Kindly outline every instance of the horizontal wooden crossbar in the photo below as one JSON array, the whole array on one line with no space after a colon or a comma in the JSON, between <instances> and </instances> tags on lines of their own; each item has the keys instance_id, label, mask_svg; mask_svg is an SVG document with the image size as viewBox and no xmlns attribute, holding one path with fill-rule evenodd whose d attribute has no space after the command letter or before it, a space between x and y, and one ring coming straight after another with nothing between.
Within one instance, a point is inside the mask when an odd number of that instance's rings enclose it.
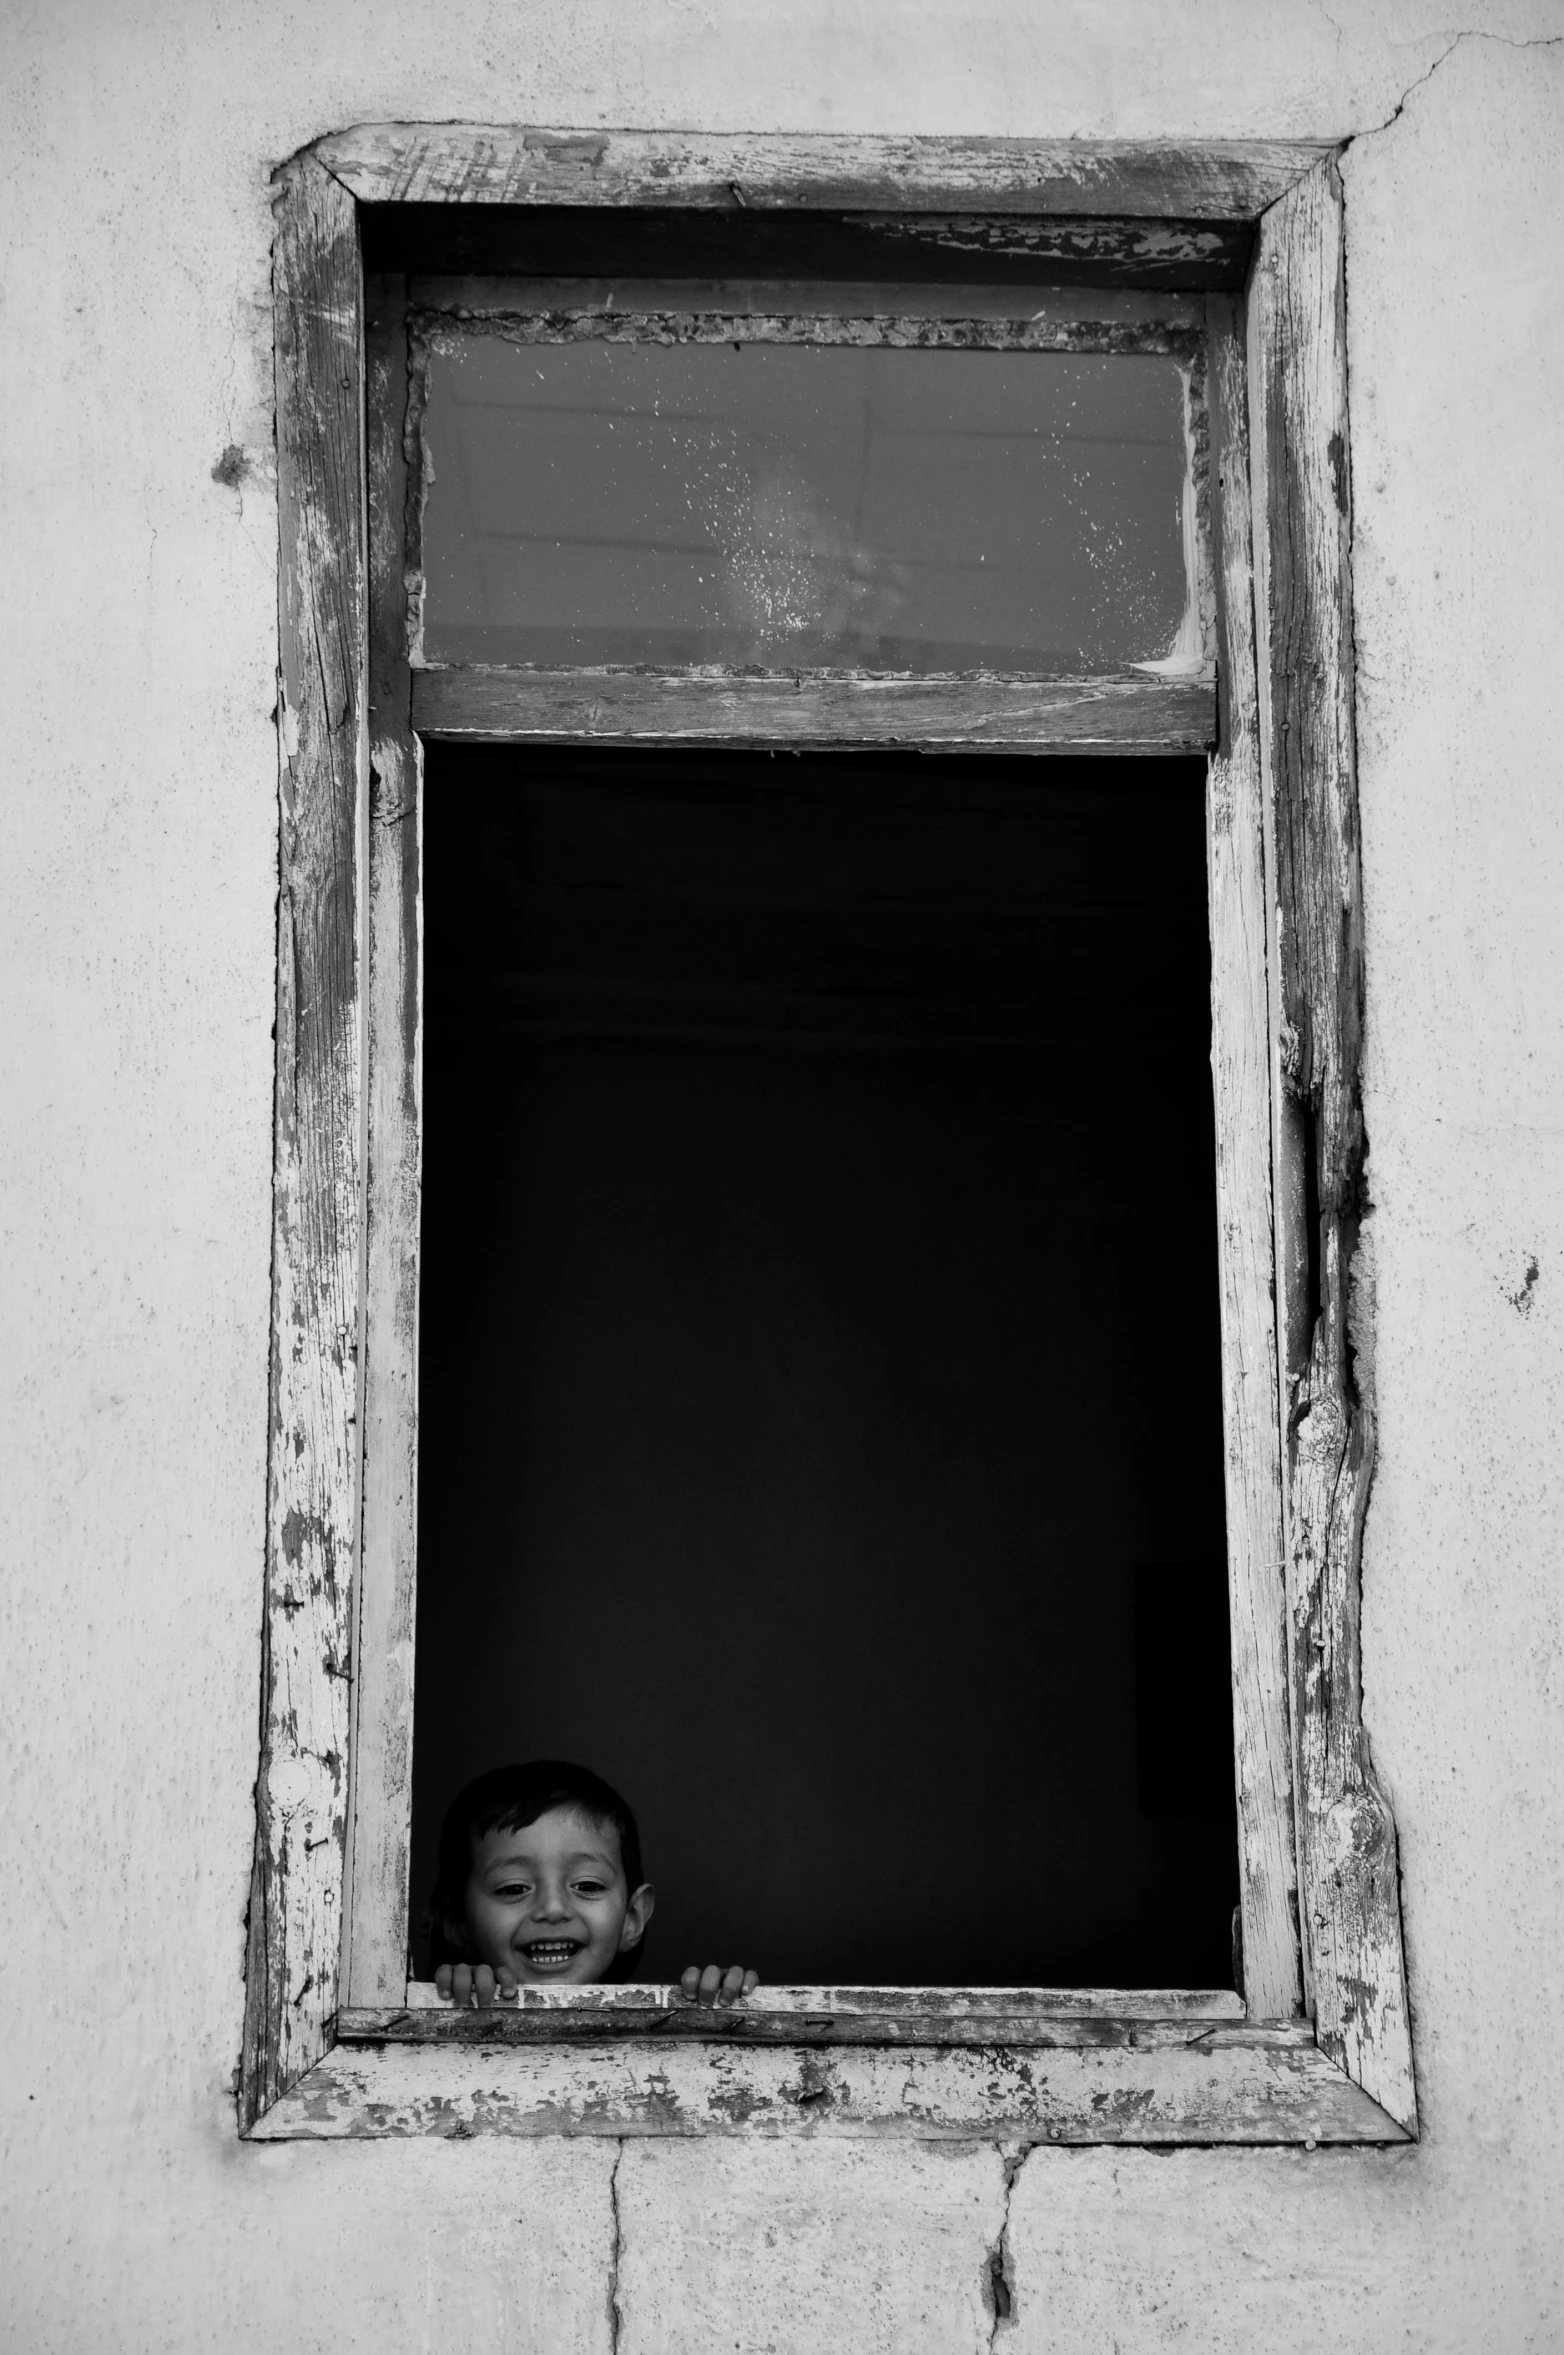
<instances>
[{"instance_id":1,"label":"horizontal wooden crossbar","mask_svg":"<svg viewBox=\"0 0 1564 2355\"><path fill-rule=\"evenodd\" d=\"M1333 142L1253 141L1197 144L579 129L510 125L380 123L351 128L319 140L311 154L360 202L750 209L790 207L851 212L946 211L1253 221L1336 146Z\"/></svg>"},{"instance_id":2,"label":"horizontal wooden crossbar","mask_svg":"<svg viewBox=\"0 0 1564 2355\"><path fill-rule=\"evenodd\" d=\"M789 2014L831 2012L979 2020L996 2016L1078 2019L1237 2021L1246 2017L1243 1999L1230 1988L951 1987L947 1986L786 1985L765 1983L746 2000L746 2008ZM687 2002L678 1983L645 1982L519 1987L517 2007L556 2015L562 2012L662 2012L684 2008ZM450 2014L451 2004L431 1981L408 1981L402 2010Z\"/></svg>"},{"instance_id":3,"label":"horizontal wooden crossbar","mask_svg":"<svg viewBox=\"0 0 1564 2355\"><path fill-rule=\"evenodd\" d=\"M1216 688L1208 678L1170 680L1134 673L1055 679L922 678L848 673L748 674L464 666L418 671L412 681L412 726L422 734L459 740L626 741L668 743L876 745L1120 755L1202 753L1216 740Z\"/></svg>"},{"instance_id":4,"label":"horizontal wooden crossbar","mask_svg":"<svg viewBox=\"0 0 1564 2355\"><path fill-rule=\"evenodd\" d=\"M690 2004L678 1986L656 1984L555 1989L523 1987L507 2004L458 2010L427 1983L414 1982L403 2005L347 2008L338 2014L337 2035L345 2042L394 2042L452 2046L688 2040L738 2045L875 2045L1063 2048L1076 2046L1177 2047L1244 2020L1243 2000L1231 1990L958 1989L839 1987L764 1987L741 2004L719 2007Z\"/></svg>"}]
</instances>

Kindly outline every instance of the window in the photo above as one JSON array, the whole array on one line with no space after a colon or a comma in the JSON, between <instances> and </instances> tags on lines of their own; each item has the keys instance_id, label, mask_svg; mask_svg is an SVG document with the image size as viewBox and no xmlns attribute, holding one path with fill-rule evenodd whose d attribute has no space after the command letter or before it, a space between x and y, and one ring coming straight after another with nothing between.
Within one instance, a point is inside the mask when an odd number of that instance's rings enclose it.
<instances>
[{"instance_id":1,"label":"window","mask_svg":"<svg viewBox=\"0 0 1564 2355\"><path fill-rule=\"evenodd\" d=\"M1360 980L1351 736L1339 204L1329 157L1289 150L1077 156L1066 150L563 138L398 129L333 139L284 175L277 266L283 557L283 809L274 1404L265 1705L242 2116L260 2134L627 2128L984 2131L1074 2140L1381 2140L1415 2131L1391 1823L1358 1718L1356 1549L1372 1466L1372 1420L1348 1348ZM780 806L756 768L786 747L793 820L834 873L853 796L912 795L926 869L951 863L950 784L911 779L920 746L1051 755L1055 813L1069 800L1069 756L1156 752L1170 808L1184 756L1205 752L1222 1401L1245 1999L1216 1989L783 1988L749 2012L692 2021L658 1988L586 1989L491 2022L429 2010L406 1979L415 1635L422 921L447 939L485 937L484 899L525 835L526 890L558 893L569 810L595 794L594 853L644 873L618 753L640 749L636 777L737 890ZM1015 372L1044 348L1067 417L1071 373L1118 371L1137 455L1108 486L1129 555L1101 597L1053 598L1016 523ZM423 747L499 848L464 900L436 895ZM507 503L506 454L553 438L613 489L600 515L550 514L542 478ZM467 955L484 988L570 1025L558 968ZM985 784L988 909L1024 869L1004 839L1023 785L1004 759ZM763 920L748 925L721 1022L787 995L795 976L766 966ZM960 560L1003 584L947 594L948 528L907 536L909 475L963 522ZM1189 485L1174 545L1147 526L1131 473L1170 463ZM665 947L605 982L710 1025L668 964ZM567 1074L576 1152L588 1159L612 1109ZM726 768L721 808L753 811L747 847L689 784L701 761ZM922 944L919 990L962 958L949 934ZM667 486L696 483L706 516L671 529ZM1142 1562L1143 1659L1153 1651L1159 1581ZM1193 1332L1170 1350L1170 1382L1197 1389ZM357 954L360 813L366 820L362 979ZM931 1020L992 1020L971 994ZM646 745L705 746L661 766ZM404 580L422 602L409 644Z\"/></svg>"}]
</instances>

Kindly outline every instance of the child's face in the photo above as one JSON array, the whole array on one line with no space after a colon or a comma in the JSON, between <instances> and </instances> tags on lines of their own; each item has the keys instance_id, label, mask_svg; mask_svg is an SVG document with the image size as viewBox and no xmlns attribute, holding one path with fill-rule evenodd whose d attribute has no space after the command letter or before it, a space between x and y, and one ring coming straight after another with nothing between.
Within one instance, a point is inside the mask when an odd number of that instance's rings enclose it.
<instances>
[{"instance_id":1,"label":"child's face","mask_svg":"<svg viewBox=\"0 0 1564 2355\"><path fill-rule=\"evenodd\" d=\"M616 1830L573 1810L558 1809L519 1829L489 1831L476 1840L464 1905L466 1937L472 1961L513 1973L521 1984L587 1984L603 1979L620 1951L639 1942L655 1901L650 1884L628 1890Z\"/></svg>"}]
</instances>

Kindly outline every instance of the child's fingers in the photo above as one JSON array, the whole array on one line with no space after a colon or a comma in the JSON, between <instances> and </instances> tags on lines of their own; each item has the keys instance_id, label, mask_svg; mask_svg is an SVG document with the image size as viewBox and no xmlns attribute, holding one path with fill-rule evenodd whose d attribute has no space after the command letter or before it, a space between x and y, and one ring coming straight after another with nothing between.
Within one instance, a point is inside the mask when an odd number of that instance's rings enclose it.
<instances>
[{"instance_id":1,"label":"child's fingers","mask_svg":"<svg viewBox=\"0 0 1564 2355\"><path fill-rule=\"evenodd\" d=\"M737 1965L726 1968L713 1964L705 1967L690 1966L683 1972L680 1983L682 1994L687 2002L709 2005L730 2005L748 1995L758 1984L758 1973Z\"/></svg>"},{"instance_id":2,"label":"child's fingers","mask_svg":"<svg viewBox=\"0 0 1564 2355\"><path fill-rule=\"evenodd\" d=\"M449 1999L452 1992L452 1966L448 1963L443 1963L436 1968L434 1981L437 1993L443 1999Z\"/></svg>"},{"instance_id":3,"label":"child's fingers","mask_svg":"<svg viewBox=\"0 0 1564 2355\"><path fill-rule=\"evenodd\" d=\"M473 1990L473 1974L471 1966L465 1963L459 1963L452 1968L449 1991L454 2002L460 2008L467 2008L471 2002Z\"/></svg>"},{"instance_id":4,"label":"child's fingers","mask_svg":"<svg viewBox=\"0 0 1564 2355\"><path fill-rule=\"evenodd\" d=\"M473 1972L476 2005L480 2008L492 2007L495 1999L495 1975L491 1967L480 1963Z\"/></svg>"},{"instance_id":5,"label":"child's fingers","mask_svg":"<svg viewBox=\"0 0 1564 2355\"><path fill-rule=\"evenodd\" d=\"M518 1993L518 1982L513 1972L503 1967L497 1974L497 1996L500 2001L514 2001Z\"/></svg>"}]
</instances>

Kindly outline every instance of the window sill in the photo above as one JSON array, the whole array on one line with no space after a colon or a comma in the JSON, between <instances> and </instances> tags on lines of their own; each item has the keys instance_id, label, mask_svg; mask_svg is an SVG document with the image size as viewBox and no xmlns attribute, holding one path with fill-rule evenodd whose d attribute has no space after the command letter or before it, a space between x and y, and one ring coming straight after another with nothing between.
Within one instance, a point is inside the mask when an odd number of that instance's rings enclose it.
<instances>
[{"instance_id":1,"label":"window sill","mask_svg":"<svg viewBox=\"0 0 1564 2355\"><path fill-rule=\"evenodd\" d=\"M516 2007L459 2013L415 1982L403 2007L342 2011L335 2049L254 2125L254 2140L581 2135L827 2134L936 2140L988 2137L1067 2144L1346 2144L1403 2142L1410 2137L1319 2049L1308 2021L1250 2024L1230 1991L762 1989L744 2005L723 2011L685 2005L677 1987L528 1990Z\"/></svg>"}]
</instances>

